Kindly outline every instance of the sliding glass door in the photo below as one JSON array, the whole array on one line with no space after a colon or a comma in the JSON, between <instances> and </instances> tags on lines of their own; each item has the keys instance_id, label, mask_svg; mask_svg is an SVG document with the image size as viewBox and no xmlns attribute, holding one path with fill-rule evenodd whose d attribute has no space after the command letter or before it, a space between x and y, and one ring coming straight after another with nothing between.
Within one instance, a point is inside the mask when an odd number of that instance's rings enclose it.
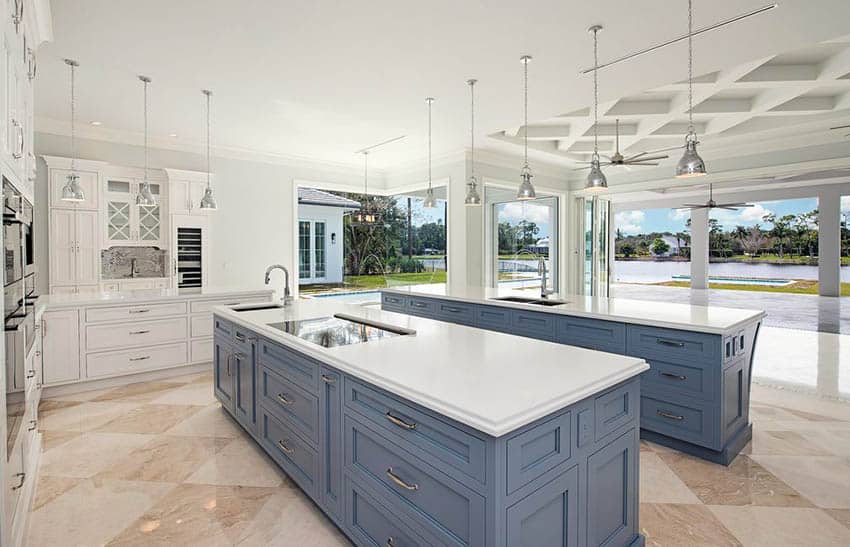
<instances>
[{"instance_id":1,"label":"sliding glass door","mask_svg":"<svg viewBox=\"0 0 850 547\"><path fill-rule=\"evenodd\" d=\"M610 201L600 197L578 197L577 210L581 212L579 216L581 227L579 232L582 236L579 244L580 254L583 258L580 264L579 280L581 278L580 290L582 294L607 297L609 293L611 232Z\"/></svg>"}]
</instances>

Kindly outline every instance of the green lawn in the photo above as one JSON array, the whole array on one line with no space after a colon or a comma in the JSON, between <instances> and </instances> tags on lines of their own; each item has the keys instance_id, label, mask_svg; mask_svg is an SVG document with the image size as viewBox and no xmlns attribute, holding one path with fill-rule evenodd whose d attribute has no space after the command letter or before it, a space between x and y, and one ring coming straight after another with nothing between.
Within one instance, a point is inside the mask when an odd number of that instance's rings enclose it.
<instances>
[{"instance_id":1,"label":"green lawn","mask_svg":"<svg viewBox=\"0 0 850 547\"><path fill-rule=\"evenodd\" d=\"M791 285L774 287L759 285L746 285L723 283L710 283L709 288L713 289L779 293L810 294L814 295L818 294L818 283L813 281L799 281ZM691 283L684 281L671 281L667 282L659 283L657 285L689 288ZM850 296L850 283L841 283L840 292L840 296Z\"/></svg>"},{"instance_id":2,"label":"green lawn","mask_svg":"<svg viewBox=\"0 0 850 547\"><path fill-rule=\"evenodd\" d=\"M299 292L305 294L311 294L338 291L365 290L374 290L388 287L387 278L383 275L362 275L360 276L345 276L343 284L330 285L326 284L310 285L299 287ZM406 285L434 283L446 283L446 271L435 271L437 272L407 273L396 273L387 275L392 285Z\"/></svg>"}]
</instances>

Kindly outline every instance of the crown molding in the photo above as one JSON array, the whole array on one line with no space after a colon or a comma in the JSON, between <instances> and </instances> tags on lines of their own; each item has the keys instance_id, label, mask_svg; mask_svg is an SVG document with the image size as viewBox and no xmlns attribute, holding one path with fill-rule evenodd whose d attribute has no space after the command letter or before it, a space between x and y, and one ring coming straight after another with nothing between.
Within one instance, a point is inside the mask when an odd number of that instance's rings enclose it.
<instances>
[{"instance_id":1,"label":"crown molding","mask_svg":"<svg viewBox=\"0 0 850 547\"><path fill-rule=\"evenodd\" d=\"M82 171L99 171L110 164L107 163L109 162L76 158L73 159L76 168ZM40 155L49 168L66 169L71 169L72 158L68 157L64 157L47 155Z\"/></svg>"}]
</instances>

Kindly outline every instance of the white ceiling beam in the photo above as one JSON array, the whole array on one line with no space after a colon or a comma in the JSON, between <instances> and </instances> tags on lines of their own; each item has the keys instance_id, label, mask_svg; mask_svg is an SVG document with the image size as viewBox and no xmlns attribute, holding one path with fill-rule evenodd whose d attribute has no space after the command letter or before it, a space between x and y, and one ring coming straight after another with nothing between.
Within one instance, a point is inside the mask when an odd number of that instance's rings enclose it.
<instances>
[{"instance_id":1,"label":"white ceiling beam","mask_svg":"<svg viewBox=\"0 0 850 547\"><path fill-rule=\"evenodd\" d=\"M796 81L817 80L821 69L815 64L765 64L738 79L743 82L765 82Z\"/></svg>"}]
</instances>

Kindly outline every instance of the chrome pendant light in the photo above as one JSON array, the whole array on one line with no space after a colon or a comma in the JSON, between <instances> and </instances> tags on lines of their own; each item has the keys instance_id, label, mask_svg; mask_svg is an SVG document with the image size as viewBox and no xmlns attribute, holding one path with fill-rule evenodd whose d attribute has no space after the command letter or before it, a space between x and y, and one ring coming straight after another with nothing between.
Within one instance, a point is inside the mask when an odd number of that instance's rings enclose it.
<instances>
[{"instance_id":1,"label":"chrome pendant light","mask_svg":"<svg viewBox=\"0 0 850 547\"><path fill-rule=\"evenodd\" d=\"M144 165L143 182L136 197L136 205L143 207L155 207L157 204L152 192L148 178L148 84L152 81L149 77L140 75L138 78L143 83L144 93Z\"/></svg>"},{"instance_id":2,"label":"chrome pendant light","mask_svg":"<svg viewBox=\"0 0 850 547\"><path fill-rule=\"evenodd\" d=\"M435 99L431 97L424 99L428 106L428 187L426 196L423 202L423 207L431 209L436 208L437 204L432 185L432 105Z\"/></svg>"},{"instance_id":3,"label":"chrome pendant light","mask_svg":"<svg viewBox=\"0 0 850 547\"><path fill-rule=\"evenodd\" d=\"M529 55L524 55L519 59L523 65L524 75L524 124L523 128L524 140L524 164L521 173L521 182L517 194L517 200L531 200L536 198L536 193L533 185L531 181L532 177L531 171L528 162L528 130L527 132L528 123L528 64L533 58Z\"/></svg>"},{"instance_id":4,"label":"chrome pendant light","mask_svg":"<svg viewBox=\"0 0 850 547\"><path fill-rule=\"evenodd\" d=\"M206 143L207 183L204 195L201 200L199 209L213 211L217 210L217 204L212 192L211 184L210 135L210 102L212 91L205 89L201 91L205 95L206 101Z\"/></svg>"},{"instance_id":5,"label":"chrome pendant light","mask_svg":"<svg viewBox=\"0 0 850 547\"><path fill-rule=\"evenodd\" d=\"M599 122L598 115L598 70L593 70L593 77L594 107L594 151L591 160L590 170L587 177L584 190L594 192L602 192L608 189L607 179L602 170L600 164L600 160L598 152L598 126ZM598 32L602 29L602 25L593 25L588 30L593 33L594 49L594 66L598 66Z\"/></svg>"},{"instance_id":6,"label":"chrome pendant light","mask_svg":"<svg viewBox=\"0 0 850 547\"><path fill-rule=\"evenodd\" d=\"M474 86L478 80L470 79L466 81L469 86L471 102L471 133L470 161L471 167L471 173L467 183L467 191L464 202L468 206L481 206L481 198L477 188L478 184L475 174L475 163L474 159L475 143L474 137L475 133L475 128L474 123L475 119L474 110Z\"/></svg>"},{"instance_id":7,"label":"chrome pendant light","mask_svg":"<svg viewBox=\"0 0 850 547\"><path fill-rule=\"evenodd\" d=\"M75 82L75 71L79 64L77 61L70 59L63 60L70 68L70 110L71 166L70 173L67 175L65 184L62 189L61 201L70 202L82 202L86 199L83 190L79 183L79 176L76 171L76 152L75 129L76 107Z\"/></svg>"},{"instance_id":8,"label":"chrome pendant light","mask_svg":"<svg viewBox=\"0 0 850 547\"><path fill-rule=\"evenodd\" d=\"M685 138L685 151L682 157L677 164L675 174L676 178L687 178L703 176L707 174L706 166L703 160L699 155L697 151L698 140L693 123L693 10L692 8L693 0L688 0L688 110L689 122L688 133Z\"/></svg>"}]
</instances>

